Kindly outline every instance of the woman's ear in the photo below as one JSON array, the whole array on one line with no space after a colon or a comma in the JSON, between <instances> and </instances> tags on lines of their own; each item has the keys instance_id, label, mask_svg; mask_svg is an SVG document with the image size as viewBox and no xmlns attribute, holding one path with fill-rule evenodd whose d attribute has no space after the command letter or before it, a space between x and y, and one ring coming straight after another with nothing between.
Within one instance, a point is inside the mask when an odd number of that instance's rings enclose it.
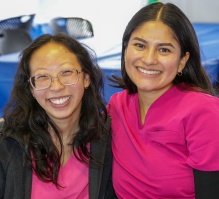
<instances>
[{"instance_id":1,"label":"woman's ear","mask_svg":"<svg viewBox=\"0 0 219 199\"><path fill-rule=\"evenodd\" d=\"M190 54L191 53L187 52L186 53L181 59L180 64L178 70L178 72L182 72L182 71L186 65L187 62L190 56Z\"/></svg>"},{"instance_id":2,"label":"woman's ear","mask_svg":"<svg viewBox=\"0 0 219 199\"><path fill-rule=\"evenodd\" d=\"M91 82L90 80L90 76L89 75L85 73L84 78L84 87L85 89L88 88Z\"/></svg>"}]
</instances>

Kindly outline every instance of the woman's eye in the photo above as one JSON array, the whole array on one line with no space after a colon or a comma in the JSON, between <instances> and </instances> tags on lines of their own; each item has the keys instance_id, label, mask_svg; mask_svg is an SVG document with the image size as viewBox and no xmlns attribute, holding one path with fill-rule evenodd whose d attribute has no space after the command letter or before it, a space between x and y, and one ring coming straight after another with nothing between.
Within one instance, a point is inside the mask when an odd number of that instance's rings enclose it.
<instances>
[{"instance_id":1,"label":"woman's eye","mask_svg":"<svg viewBox=\"0 0 219 199\"><path fill-rule=\"evenodd\" d=\"M140 49L146 48L144 47L146 46L140 43L137 43L133 45Z\"/></svg>"},{"instance_id":2,"label":"woman's eye","mask_svg":"<svg viewBox=\"0 0 219 199\"><path fill-rule=\"evenodd\" d=\"M47 75L38 75L34 77L36 78L34 79L45 79L50 77Z\"/></svg>"},{"instance_id":3,"label":"woman's eye","mask_svg":"<svg viewBox=\"0 0 219 199\"><path fill-rule=\"evenodd\" d=\"M64 70L66 71L62 71L61 74L62 75L70 75L76 71L72 70Z\"/></svg>"},{"instance_id":4,"label":"woman's eye","mask_svg":"<svg viewBox=\"0 0 219 199\"><path fill-rule=\"evenodd\" d=\"M170 50L166 48L160 48L159 51L161 52L165 52L163 53L167 52L170 52Z\"/></svg>"}]
</instances>

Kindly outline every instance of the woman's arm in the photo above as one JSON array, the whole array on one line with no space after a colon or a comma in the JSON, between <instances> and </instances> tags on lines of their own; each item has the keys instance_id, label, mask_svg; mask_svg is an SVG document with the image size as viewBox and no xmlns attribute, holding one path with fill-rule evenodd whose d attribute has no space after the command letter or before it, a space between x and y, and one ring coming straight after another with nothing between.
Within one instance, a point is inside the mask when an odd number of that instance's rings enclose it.
<instances>
[{"instance_id":1,"label":"woman's arm","mask_svg":"<svg viewBox=\"0 0 219 199\"><path fill-rule=\"evenodd\" d=\"M219 171L203 171L193 169L194 174L195 188L196 199L219 199Z\"/></svg>"}]
</instances>

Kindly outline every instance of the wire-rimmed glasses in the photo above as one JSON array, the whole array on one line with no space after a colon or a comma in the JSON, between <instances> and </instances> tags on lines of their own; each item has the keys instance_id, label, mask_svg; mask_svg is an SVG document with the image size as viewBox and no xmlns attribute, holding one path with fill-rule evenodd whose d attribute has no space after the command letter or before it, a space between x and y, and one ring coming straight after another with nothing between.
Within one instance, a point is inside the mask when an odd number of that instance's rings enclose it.
<instances>
[{"instance_id":1,"label":"wire-rimmed glasses","mask_svg":"<svg viewBox=\"0 0 219 199\"><path fill-rule=\"evenodd\" d=\"M80 73L83 72L83 69L79 71L80 70L74 69L70 69L72 70L66 70L62 71L55 77L53 77L47 74L41 74L31 77L30 77L29 81L32 87L36 90L42 90L46 89L50 87L51 83L53 80L53 78L58 78L61 84L66 85L70 85L77 84L79 79Z\"/></svg>"}]
</instances>

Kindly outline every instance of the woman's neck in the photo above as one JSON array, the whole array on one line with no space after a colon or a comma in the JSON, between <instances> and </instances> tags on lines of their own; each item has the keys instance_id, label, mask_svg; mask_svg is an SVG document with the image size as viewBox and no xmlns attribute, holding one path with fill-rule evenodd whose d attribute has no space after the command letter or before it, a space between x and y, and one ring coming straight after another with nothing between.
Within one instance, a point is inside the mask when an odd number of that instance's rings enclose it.
<instances>
[{"instance_id":1,"label":"woman's neck","mask_svg":"<svg viewBox=\"0 0 219 199\"><path fill-rule=\"evenodd\" d=\"M59 139L55 132L52 130L50 130L50 133L53 141L55 145L59 151L61 155L61 162L62 166L64 166L68 160L71 155L73 151L72 145L72 141L74 137L74 134L78 132L79 128L79 119L73 120L73 119L70 121L56 121L56 125L58 126L59 133L62 143L60 143Z\"/></svg>"},{"instance_id":2,"label":"woman's neck","mask_svg":"<svg viewBox=\"0 0 219 199\"><path fill-rule=\"evenodd\" d=\"M141 123L144 124L145 118L148 111L148 110L153 103L162 95L168 90L172 87L172 85L169 87L167 87L164 89L150 91L146 92L148 91L142 91L138 90L139 110L141 119Z\"/></svg>"}]
</instances>

